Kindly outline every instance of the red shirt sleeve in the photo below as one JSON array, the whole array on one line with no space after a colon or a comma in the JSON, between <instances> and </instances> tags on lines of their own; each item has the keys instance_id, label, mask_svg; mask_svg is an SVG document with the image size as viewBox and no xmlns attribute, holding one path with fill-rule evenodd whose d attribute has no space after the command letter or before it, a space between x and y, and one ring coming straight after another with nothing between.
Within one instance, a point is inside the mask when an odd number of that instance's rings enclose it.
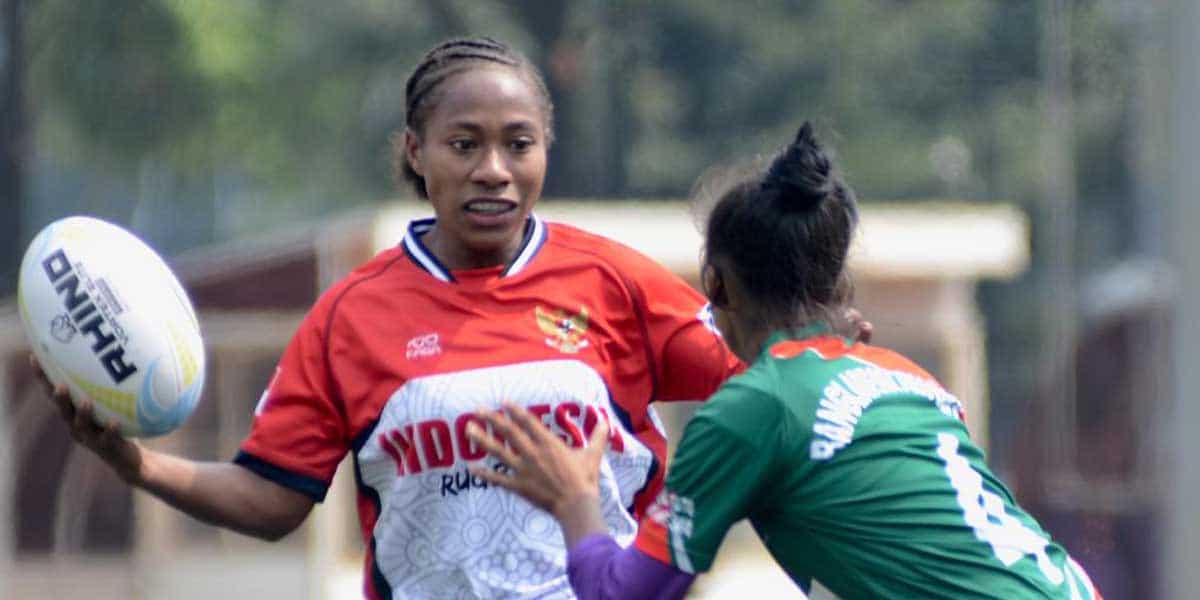
<instances>
[{"instance_id":1,"label":"red shirt sleeve","mask_svg":"<svg viewBox=\"0 0 1200 600\"><path fill-rule=\"evenodd\" d=\"M235 462L277 483L304 493L317 501L323 500L337 466L349 448L343 415L334 393L327 362L328 345L325 335L329 312L327 303L319 303L305 319L283 354L273 378L258 405L250 433L243 442Z\"/></svg>"},{"instance_id":2,"label":"red shirt sleeve","mask_svg":"<svg viewBox=\"0 0 1200 600\"><path fill-rule=\"evenodd\" d=\"M703 295L674 273L648 259L644 259L632 276L626 276L639 317L643 324L652 356L656 389L654 400L663 401L706 400L729 377L744 370L745 366L725 345L713 322L710 308Z\"/></svg>"}]
</instances>

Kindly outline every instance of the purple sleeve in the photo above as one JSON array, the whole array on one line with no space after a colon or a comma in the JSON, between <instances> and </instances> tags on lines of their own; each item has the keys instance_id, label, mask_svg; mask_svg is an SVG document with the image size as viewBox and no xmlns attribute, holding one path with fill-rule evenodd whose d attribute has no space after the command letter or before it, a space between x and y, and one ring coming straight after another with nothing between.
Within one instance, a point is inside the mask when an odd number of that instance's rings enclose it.
<instances>
[{"instance_id":1,"label":"purple sleeve","mask_svg":"<svg viewBox=\"0 0 1200 600\"><path fill-rule=\"evenodd\" d=\"M664 564L634 547L622 549L608 534L592 534L582 539L568 553L568 574L571 585L580 600L619 599L672 599L683 598L695 576L679 570L673 566Z\"/></svg>"}]
</instances>

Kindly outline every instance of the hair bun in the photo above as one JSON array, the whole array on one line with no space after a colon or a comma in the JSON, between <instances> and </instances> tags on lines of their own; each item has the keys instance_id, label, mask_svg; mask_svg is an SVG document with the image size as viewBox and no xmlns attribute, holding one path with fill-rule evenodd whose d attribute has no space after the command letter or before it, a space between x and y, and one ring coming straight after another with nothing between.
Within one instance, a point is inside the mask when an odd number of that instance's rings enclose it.
<instances>
[{"instance_id":1,"label":"hair bun","mask_svg":"<svg viewBox=\"0 0 1200 600\"><path fill-rule=\"evenodd\" d=\"M783 212L806 212L815 208L835 190L831 176L831 161L815 138L811 122L805 121L799 129L793 142L778 156L774 159L763 180L763 187L775 193L775 205Z\"/></svg>"}]
</instances>

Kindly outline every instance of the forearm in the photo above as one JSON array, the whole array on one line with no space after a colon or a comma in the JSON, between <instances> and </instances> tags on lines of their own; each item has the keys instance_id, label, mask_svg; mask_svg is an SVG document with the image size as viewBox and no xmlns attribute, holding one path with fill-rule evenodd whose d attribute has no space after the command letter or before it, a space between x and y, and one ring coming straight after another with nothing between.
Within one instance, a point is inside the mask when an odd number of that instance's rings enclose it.
<instances>
[{"instance_id":1,"label":"forearm","mask_svg":"<svg viewBox=\"0 0 1200 600\"><path fill-rule=\"evenodd\" d=\"M601 512L599 498L592 489L587 493L565 498L554 507L552 511L563 532L565 544L568 549L574 548L579 542L590 535L607 533L608 529Z\"/></svg>"},{"instance_id":2,"label":"forearm","mask_svg":"<svg viewBox=\"0 0 1200 600\"><path fill-rule=\"evenodd\" d=\"M566 499L555 508L555 515L562 529L568 551L568 572L571 585L580 600L616 599L667 599L682 598L692 581L693 576L662 563L632 547L623 549L609 536L601 511L598 497L594 495L583 495L570 499Z\"/></svg>"},{"instance_id":3,"label":"forearm","mask_svg":"<svg viewBox=\"0 0 1200 600\"><path fill-rule=\"evenodd\" d=\"M632 547L622 549L608 534L599 533L586 536L570 549L568 556L568 575L573 589L580 600L625 599L633 600L670 599L683 598L692 583L694 576L662 563Z\"/></svg>"},{"instance_id":4,"label":"forearm","mask_svg":"<svg viewBox=\"0 0 1200 600\"><path fill-rule=\"evenodd\" d=\"M198 462L139 447L141 459L136 470L121 474L129 483L150 493L172 506L204 522L263 539L276 540L293 530L301 523L311 507L312 501L301 494L278 485L236 464L215 462Z\"/></svg>"}]
</instances>

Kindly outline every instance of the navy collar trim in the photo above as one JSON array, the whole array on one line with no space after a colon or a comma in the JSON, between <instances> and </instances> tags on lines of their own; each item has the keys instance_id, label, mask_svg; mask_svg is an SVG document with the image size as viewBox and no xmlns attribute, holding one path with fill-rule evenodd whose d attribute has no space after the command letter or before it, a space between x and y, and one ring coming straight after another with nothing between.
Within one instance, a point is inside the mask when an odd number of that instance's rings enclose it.
<instances>
[{"instance_id":1,"label":"navy collar trim","mask_svg":"<svg viewBox=\"0 0 1200 600\"><path fill-rule=\"evenodd\" d=\"M449 269L445 267L423 243L422 236L435 226L436 218L426 218L412 221L402 242L402 247L413 262L439 280L450 284L456 281ZM514 258L505 268L501 274L502 277L515 275L522 271L533 259L544 245L547 238L547 229L545 223L539 218L531 214L526 222L520 249Z\"/></svg>"},{"instance_id":2,"label":"navy collar trim","mask_svg":"<svg viewBox=\"0 0 1200 600\"><path fill-rule=\"evenodd\" d=\"M546 226L542 220L531 214L526 223L525 231L520 250L503 272L501 276L510 276L518 274L530 263L543 246L547 237Z\"/></svg>"}]
</instances>

